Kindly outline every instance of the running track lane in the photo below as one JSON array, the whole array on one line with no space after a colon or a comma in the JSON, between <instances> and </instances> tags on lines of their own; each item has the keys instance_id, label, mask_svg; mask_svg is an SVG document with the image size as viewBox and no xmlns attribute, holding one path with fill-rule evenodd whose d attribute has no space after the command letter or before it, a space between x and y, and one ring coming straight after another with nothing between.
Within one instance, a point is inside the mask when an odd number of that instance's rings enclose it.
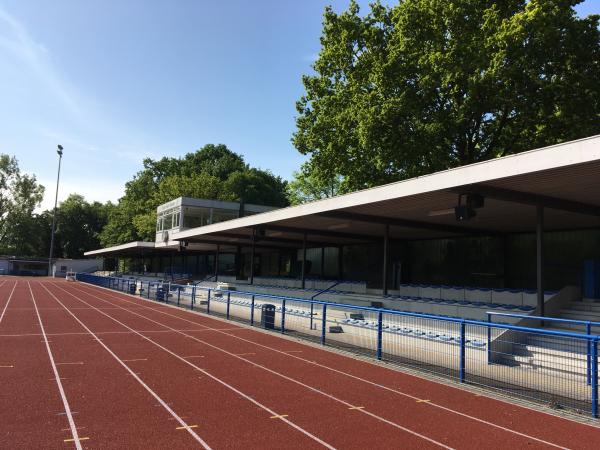
<instances>
[{"instance_id":1,"label":"running track lane","mask_svg":"<svg viewBox=\"0 0 600 450\"><path fill-rule=\"evenodd\" d=\"M5 301L8 306L0 324L0 405L0 441L4 448L23 449L50 448L65 448L64 439L72 439L69 421L58 389L42 332L26 283L19 282L10 287L8 282L6 286L11 294Z\"/></svg>"},{"instance_id":2,"label":"running track lane","mask_svg":"<svg viewBox=\"0 0 600 450\"><path fill-rule=\"evenodd\" d=\"M32 281L30 294L37 306L49 340L66 396L69 402L83 448L116 448L141 449L152 447L167 448L171 446L183 448L195 444L189 433L176 430L174 418L162 404L155 398L114 358L103 348L101 344L62 308L57 308L56 303L38 283ZM65 448L65 442L55 442L57 448ZM46 448L54 447L49 439Z\"/></svg>"},{"instance_id":3,"label":"running track lane","mask_svg":"<svg viewBox=\"0 0 600 450\"><path fill-rule=\"evenodd\" d=\"M421 436L403 427L388 423L358 410L349 410L353 405L333 401L329 398L291 386L287 381L275 376L264 375L257 371L249 370L246 364L231 358L223 358L222 352L207 348L178 335L172 336L168 334L153 334L151 338L145 338L154 342L157 347L176 357L189 367L199 369L195 364L185 359L200 360L205 373L224 381L271 408L273 416L263 416L263 421L270 428L269 422L278 421L281 417L288 418L335 447L348 448L363 448L370 445L380 448L392 446L400 442L411 448L450 448L426 436ZM130 316L127 310L97 310L107 317L112 317L128 329L149 329L147 320ZM229 416L220 425L220 433L232 429L231 445L246 446L239 439L239 433L236 428L230 426L231 418L236 417L236 410L228 409L224 412ZM288 432L278 436L275 445L262 444L262 448L273 448L288 447L294 444L295 437ZM73 301L93 306L75 294L71 294ZM53 286L51 290L60 296L61 287ZM186 376L194 375L194 371L190 371ZM67 291L62 291L64 299ZM164 330L163 325L156 325Z\"/></svg>"},{"instance_id":4,"label":"running track lane","mask_svg":"<svg viewBox=\"0 0 600 450\"><path fill-rule=\"evenodd\" d=\"M385 393L386 400L379 402L379 406L393 406L399 410L398 401L403 399L413 401L406 406L411 416L420 408L426 410L430 416L433 409L451 416L464 418L463 424L456 427L460 430L473 430L473 424L483 424L489 428L483 435L488 443L495 440L494 431L504 431L505 435L522 438L528 435L533 442L580 448L597 448L597 443L600 439L600 430L594 427L485 397L375 365L351 359L344 356L244 328L238 326L239 332L218 330L214 332L252 345L255 355L247 356L261 365L268 363L270 368L278 367L280 372L290 367L291 360L305 365L292 368L293 377L313 372L307 367L320 367L323 371L314 373L311 384L316 387L319 380L336 379L332 386L341 386L344 391L349 388L348 379L359 384L353 388L358 392L368 392L366 400L376 404L378 397ZM133 312L140 313L139 305L146 305L142 314L166 324L165 317L180 321L169 324L176 328L181 328L183 323L202 324L217 330L224 328L224 322L204 316L150 302L134 297L94 287L79 284L76 289L113 302L117 299L136 308ZM256 359L264 355L256 351L257 347L280 356L278 363L270 359ZM200 334L205 341L212 335L205 331ZM447 427L453 423L447 418L441 420ZM507 436L501 436L501 442L509 442ZM395 396L394 402L389 400L390 393ZM371 392L366 388L375 389L378 393ZM200 333L184 332L198 336ZM463 435L463 446L467 444ZM426 403L419 400L431 400Z\"/></svg>"},{"instance_id":5,"label":"running track lane","mask_svg":"<svg viewBox=\"0 0 600 450\"><path fill-rule=\"evenodd\" d=\"M114 352L118 354L119 359L135 366L137 376L145 381L175 410L180 411L188 426L199 433L208 444L218 448L234 444L239 433L248 448L276 448L284 437L288 442L287 448L323 448L323 445L290 427L288 420L268 420L269 414L277 414L269 411L257 411L257 404L216 383L208 377L199 377L197 373L183 369L173 362L173 357L156 350L155 346L134 333L120 334L103 333L101 338L103 343ZM64 306L65 310L73 308L75 317L90 330L90 334L100 334L111 323L114 329L114 321L107 319L91 308L80 309L83 305L75 300L56 296L48 290L47 292L57 305ZM171 448L190 448L199 447L192 442L182 445L172 442L166 447ZM152 443L149 448L166 448ZM165 422L175 429L178 424ZM143 414L135 420L144 420ZM231 417L231 410L236 412L235 416ZM99 437L98 442L102 445L103 439Z\"/></svg>"},{"instance_id":6,"label":"running track lane","mask_svg":"<svg viewBox=\"0 0 600 450\"><path fill-rule=\"evenodd\" d=\"M229 356L247 363L241 370L248 371L248 364L263 371L260 377L268 380L269 384L274 383L270 379L273 375L288 381L288 386L284 385L280 388L290 392L290 382L294 385L296 394L308 401L310 396L296 390L313 391L318 390L322 396L338 399L337 403L343 403L347 410L353 407L351 415L362 413L371 416L363 419L363 426L369 430L369 419L373 414L390 425L401 424L418 433L447 444L473 448L482 446L492 441L504 440L506 432L477 423L466 424L464 418L457 416L448 417L444 411L421 408L415 409L414 400L401 399L395 402L382 401L381 392L369 392L374 389L364 389L354 380L346 380L341 384L333 377L324 377L321 369L312 365L303 368L300 364L292 364L280 355L274 355L270 352L250 352L256 348L247 344L240 346L240 342L221 336L216 336L205 333L196 342L210 346L209 340L217 341L218 346L211 345L222 353L213 359L222 366L224 353ZM514 444L519 446L536 444L523 436L513 437ZM180 339L171 345L175 348L190 346L190 339ZM464 430L465 425L469 425L470 432L465 435ZM180 332L180 336L189 337L188 333ZM537 442L540 448L549 444ZM342 414L337 413L339 420L343 420ZM232 378L244 374L230 374ZM127 311L135 315L140 313ZM160 340L166 339L161 335Z\"/></svg>"},{"instance_id":7,"label":"running track lane","mask_svg":"<svg viewBox=\"0 0 600 450\"><path fill-rule=\"evenodd\" d=\"M382 401L380 390L370 384L366 389L359 380L346 379L341 384L336 376L323 376L323 370L312 363L307 364L298 358L290 359L286 353L279 354L263 349L256 350L256 345L250 342L242 341L245 345L240 347L240 339L224 338L223 334L203 333L197 339L192 336L193 332L178 332L180 335L190 337L206 345L211 345L210 341L217 344L221 352L241 360L270 373L275 374L309 390L317 389L339 399L346 399L348 406L359 405L367 411L374 413L396 423L407 425L413 430L439 440L447 439L447 435L454 435L450 442L460 442L461 447L474 447L497 441L506 440L506 429L472 420L465 421L464 417L454 414L449 417L446 411L439 409L432 410L419 398L401 398L395 401ZM552 443L545 441L536 441L531 437L512 433L515 446L530 445L548 446ZM161 322L172 330L181 325L173 318L165 317L163 310ZM128 312L151 321L152 313L145 312L139 316L139 306L136 310ZM470 432L465 435L464 428L469 427ZM423 403L420 407L415 407L415 403ZM292 350L291 353L302 352ZM159 313L150 310L156 315Z\"/></svg>"}]
</instances>

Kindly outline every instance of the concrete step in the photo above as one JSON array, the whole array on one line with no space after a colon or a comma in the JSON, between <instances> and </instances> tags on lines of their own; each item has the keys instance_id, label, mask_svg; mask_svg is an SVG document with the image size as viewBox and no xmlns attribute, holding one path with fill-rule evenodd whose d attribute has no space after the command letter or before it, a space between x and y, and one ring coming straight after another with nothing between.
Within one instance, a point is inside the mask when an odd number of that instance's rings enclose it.
<instances>
[{"instance_id":1,"label":"concrete step","mask_svg":"<svg viewBox=\"0 0 600 450\"><path fill-rule=\"evenodd\" d=\"M514 360L519 363L520 366L529 365L538 368L542 368L559 371L566 373L584 373L587 369L587 363L585 359L579 360L556 358L543 358L536 356L525 356L515 355Z\"/></svg>"},{"instance_id":2,"label":"concrete step","mask_svg":"<svg viewBox=\"0 0 600 450\"><path fill-rule=\"evenodd\" d=\"M548 358L565 359L575 361L587 361L587 355L586 348L575 348L570 351L567 351L556 349L549 347L545 347L530 345L526 345L520 349L515 349L515 352L522 353L524 354L518 356L530 356Z\"/></svg>"},{"instance_id":3,"label":"concrete step","mask_svg":"<svg viewBox=\"0 0 600 450\"><path fill-rule=\"evenodd\" d=\"M553 366L542 364L538 361L532 360L534 361L527 361L517 362L518 366L523 369L535 371L534 372L558 378L566 378L569 380L576 380L583 383L587 377L587 370L585 366L576 368L568 366Z\"/></svg>"},{"instance_id":4,"label":"concrete step","mask_svg":"<svg viewBox=\"0 0 600 450\"><path fill-rule=\"evenodd\" d=\"M587 352L587 341L572 338L572 339L540 335L532 335L528 335L528 339L526 343L527 346L538 347L565 352L575 352L581 354Z\"/></svg>"},{"instance_id":5,"label":"concrete step","mask_svg":"<svg viewBox=\"0 0 600 450\"><path fill-rule=\"evenodd\" d=\"M553 323L553 328L557 331L563 331L577 333L581 334L585 334L586 329L585 325L572 324L568 323ZM592 333L598 334L598 328L592 328Z\"/></svg>"},{"instance_id":6,"label":"concrete step","mask_svg":"<svg viewBox=\"0 0 600 450\"><path fill-rule=\"evenodd\" d=\"M594 322L600 322L600 312L591 311L587 311L567 309L561 309L559 315L560 318L575 320L589 321Z\"/></svg>"},{"instance_id":7,"label":"concrete step","mask_svg":"<svg viewBox=\"0 0 600 450\"><path fill-rule=\"evenodd\" d=\"M579 301L575 302L570 302L566 305L568 309L572 310L585 311L596 312L600 313L600 302L592 302Z\"/></svg>"}]
</instances>

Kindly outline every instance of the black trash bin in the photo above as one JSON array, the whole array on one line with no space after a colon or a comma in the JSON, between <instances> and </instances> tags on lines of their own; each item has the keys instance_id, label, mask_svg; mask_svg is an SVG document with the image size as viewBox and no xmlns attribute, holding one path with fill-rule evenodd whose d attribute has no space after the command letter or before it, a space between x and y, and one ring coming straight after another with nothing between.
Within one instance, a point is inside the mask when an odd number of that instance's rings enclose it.
<instances>
[{"instance_id":1,"label":"black trash bin","mask_svg":"<svg viewBox=\"0 0 600 450\"><path fill-rule=\"evenodd\" d=\"M269 304L263 304L261 308L261 326L266 329L274 329L275 319L275 312L276 308L275 305Z\"/></svg>"},{"instance_id":2,"label":"black trash bin","mask_svg":"<svg viewBox=\"0 0 600 450\"><path fill-rule=\"evenodd\" d=\"M156 300L159 301L164 302L166 297L165 296L165 289L162 287L158 287L156 291Z\"/></svg>"},{"instance_id":3,"label":"black trash bin","mask_svg":"<svg viewBox=\"0 0 600 450\"><path fill-rule=\"evenodd\" d=\"M137 287L137 282L131 282L129 286L129 293L135 296Z\"/></svg>"}]
</instances>

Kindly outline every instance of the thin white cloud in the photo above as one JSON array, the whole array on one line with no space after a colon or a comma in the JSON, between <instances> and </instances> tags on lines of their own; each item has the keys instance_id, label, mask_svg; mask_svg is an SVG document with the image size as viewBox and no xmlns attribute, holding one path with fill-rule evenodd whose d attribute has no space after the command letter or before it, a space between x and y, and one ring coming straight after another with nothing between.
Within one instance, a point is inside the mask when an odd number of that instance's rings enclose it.
<instances>
[{"instance_id":1,"label":"thin white cloud","mask_svg":"<svg viewBox=\"0 0 600 450\"><path fill-rule=\"evenodd\" d=\"M0 48L3 48L13 54L29 66L32 70L54 95L75 118L81 119L82 115L82 111L77 102L75 96L57 74L53 66L50 53L46 47L40 43L36 42L27 30L25 26L13 16L6 11L0 8L0 30L4 30L4 33L0 34Z\"/></svg>"},{"instance_id":2,"label":"thin white cloud","mask_svg":"<svg viewBox=\"0 0 600 450\"><path fill-rule=\"evenodd\" d=\"M124 183L109 179L101 179L95 178L92 180L60 180L58 196L58 200L59 204L63 201L71 194L80 194L89 202L97 201L102 202L110 201L115 202L124 195ZM45 191L44 198L38 211L48 210L53 208L54 204L56 184L56 179L40 179L37 181L45 187Z\"/></svg>"}]
</instances>

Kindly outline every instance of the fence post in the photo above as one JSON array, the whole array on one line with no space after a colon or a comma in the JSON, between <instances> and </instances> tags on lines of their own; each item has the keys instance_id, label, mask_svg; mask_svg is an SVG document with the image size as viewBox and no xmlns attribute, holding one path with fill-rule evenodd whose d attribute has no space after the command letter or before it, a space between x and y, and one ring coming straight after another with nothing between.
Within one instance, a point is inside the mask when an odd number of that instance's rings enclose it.
<instances>
[{"instance_id":1,"label":"fence post","mask_svg":"<svg viewBox=\"0 0 600 450\"><path fill-rule=\"evenodd\" d=\"M325 346L326 338L326 325L327 305L323 303L322 308L322 325L321 340L321 344Z\"/></svg>"},{"instance_id":2,"label":"fence post","mask_svg":"<svg viewBox=\"0 0 600 450\"><path fill-rule=\"evenodd\" d=\"M255 301L255 295L252 295L251 298L251 302L250 321L250 325L253 326L254 324L254 319Z\"/></svg>"},{"instance_id":3,"label":"fence post","mask_svg":"<svg viewBox=\"0 0 600 450\"><path fill-rule=\"evenodd\" d=\"M311 300L310 309L310 330L313 330L313 322L314 308L314 304Z\"/></svg>"},{"instance_id":4,"label":"fence post","mask_svg":"<svg viewBox=\"0 0 600 450\"><path fill-rule=\"evenodd\" d=\"M191 300L190 309L192 310L194 309L195 297L196 291L196 287L197 286L193 285L192 290Z\"/></svg>"},{"instance_id":5,"label":"fence post","mask_svg":"<svg viewBox=\"0 0 600 450\"><path fill-rule=\"evenodd\" d=\"M180 301L181 287L176 288L178 289L177 304L177 306L180 306Z\"/></svg>"},{"instance_id":6,"label":"fence post","mask_svg":"<svg viewBox=\"0 0 600 450\"><path fill-rule=\"evenodd\" d=\"M591 348L592 344L590 340L591 339L587 339L587 371L586 369L587 375L587 384L590 385L592 376L591 369L591 358L592 360L591 352ZM591 335L591 323L587 321L586 326L586 333L588 336Z\"/></svg>"},{"instance_id":7,"label":"fence post","mask_svg":"<svg viewBox=\"0 0 600 450\"><path fill-rule=\"evenodd\" d=\"M207 314L210 314L210 308L211 294L211 290L209 287L207 294Z\"/></svg>"},{"instance_id":8,"label":"fence post","mask_svg":"<svg viewBox=\"0 0 600 450\"><path fill-rule=\"evenodd\" d=\"M285 311L286 301L284 298L282 301L281 326L281 332L282 334L285 333Z\"/></svg>"},{"instance_id":9,"label":"fence post","mask_svg":"<svg viewBox=\"0 0 600 450\"><path fill-rule=\"evenodd\" d=\"M491 331L492 315L489 313L487 313L488 318L487 337L487 361L488 365L491 364L491 356L492 358L491 351Z\"/></svg>"},{"instance_id":10,"label":"fence post","mask_svg":"<svg viewBox=\"0 0 600 450\"><path fill-rule=\"evenodd\" d=\"M382 359L382 347L383 325L383 313L381 310L378 314L378 319L377 340L377 359L380 360Z\"/></svg>"},{"instance_id":11,"label":"fence post","mask_svg":"<svg viewBox=\"0 0 600 450\"><path fill-rule=\"evenodd\" d=\"M460 363L459 374L459 379L461 383L465 381L465 350L466 340L465 325L464 321L461 321L460 326L460 360L459 365Z\"/></svg>"},{"instance_id":12,"label":"fence post","mask_svg":"<svg viewBox=\"0 0 600 450\"><path fill-rule=\"evenodd\" d=\"M592 364L591 377L591 389L592 415L594 418L598 418L598 358L597 351L598 343L597 338L593 338L591 344L591 360Z\"/></svg>"},{"instance_id":13,"label":"fence post","mask_svg":"<svg viewBox=\"0 0 600 450\"><path fill-rule=\"evenodd\" d=\"M228 292L227 297L226 318L229 319L230 317L230 298L231 294L232 293Z\"/></svg>"}]
</instances>

